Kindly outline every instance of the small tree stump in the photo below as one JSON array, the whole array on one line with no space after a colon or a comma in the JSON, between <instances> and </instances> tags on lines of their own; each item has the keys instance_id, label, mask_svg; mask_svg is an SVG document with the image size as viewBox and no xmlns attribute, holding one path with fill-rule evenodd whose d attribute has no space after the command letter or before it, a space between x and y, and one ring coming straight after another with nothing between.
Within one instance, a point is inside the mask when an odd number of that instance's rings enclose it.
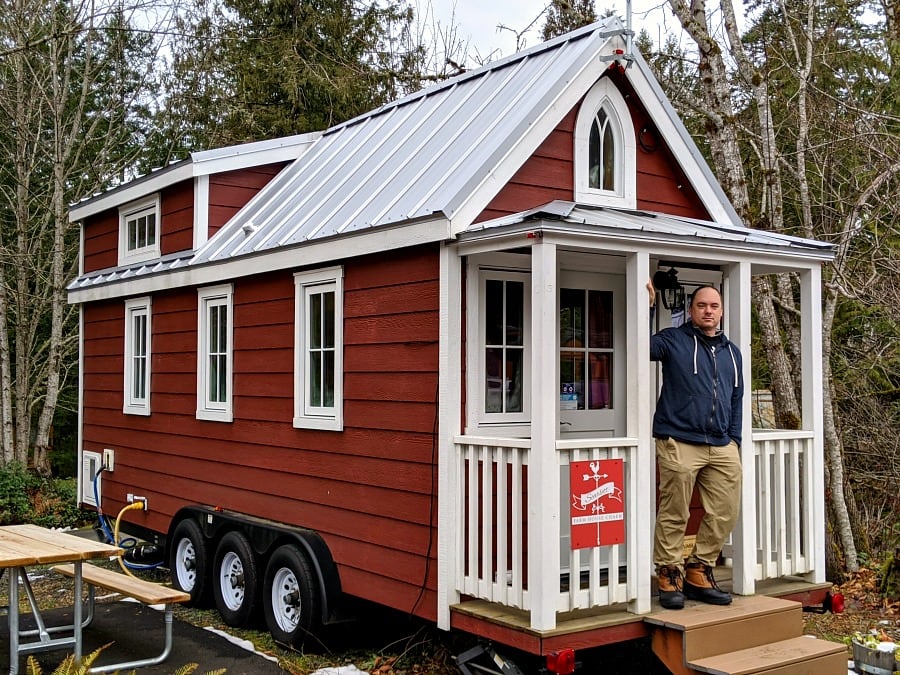
<instances>
[{"instance_id":1,"label":"small tree stump","mask_svg":"<svg viewBox=\"0 0 900 675\"><path fill-rule=\"evenodd\" d=\"M879 590L882 596L892 601L896 601L900 600L900 546L888 558L888 559L883 567L879 586Z\"/></svg>"}]
</instances>

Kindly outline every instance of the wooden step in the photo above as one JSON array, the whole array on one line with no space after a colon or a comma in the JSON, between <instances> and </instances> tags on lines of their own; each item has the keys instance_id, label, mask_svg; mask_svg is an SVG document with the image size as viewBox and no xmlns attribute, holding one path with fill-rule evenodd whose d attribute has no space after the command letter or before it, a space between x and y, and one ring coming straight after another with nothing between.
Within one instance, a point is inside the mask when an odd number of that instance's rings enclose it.
<instances>
[{"instance_id":1,"label":"wooden step","mask_svg":"<svg viewBox=\"0 0 900 675\"><path fill-rule=\"evenodd\" d=\"M846 675L848 663L847 648L842 644L819 640L811 636L801 636L755 647L690 661L687 666L698 672L716 675Z\"/></svg>"},{"instance_id":2,"label":"wooden step","mask_svg":"<svg viewBox=\"0 0 900 675\"><path fill-rule=\"evenodd\" d=\"M744 597L735 597L733 603L727 606L717 606L690 602L681 610L665 610L654 613L645 618L645 622L661 627L653 635L654 649L666 661L661 652L669 655L667 659L676 659L684 663L723 653L755 647L803 635L802 606L797 602L764 596Z\"/></svg>"}]
</instances>

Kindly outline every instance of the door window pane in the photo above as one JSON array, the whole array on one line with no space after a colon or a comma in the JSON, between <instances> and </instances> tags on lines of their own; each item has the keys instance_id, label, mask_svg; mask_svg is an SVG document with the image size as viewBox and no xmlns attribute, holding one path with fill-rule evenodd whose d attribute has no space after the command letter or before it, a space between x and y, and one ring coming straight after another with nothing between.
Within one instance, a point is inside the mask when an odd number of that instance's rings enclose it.
<instances>
[{"instance_id":1,"label":"door window pane","mask_svg":"<svg viewBox=\"0 0 900 675\"><path fill-rule=\"evenodd\" d=\"M507 413L523 411L524 354L524 283L519 281L487 279L485 288L485 413Z\"/></svg>"},{"instance_id":2,"label":"door window pane","mask_svg":"<svg viewBox=\"0 0 900 675\"><path fill-rule=\"evenodd\" d=\"M595 410L612 408L613 294L609 291L561 288L560 293L559 321L560 325L560 379L559 384L560 410Z\"/></svg>"}]
</instances>

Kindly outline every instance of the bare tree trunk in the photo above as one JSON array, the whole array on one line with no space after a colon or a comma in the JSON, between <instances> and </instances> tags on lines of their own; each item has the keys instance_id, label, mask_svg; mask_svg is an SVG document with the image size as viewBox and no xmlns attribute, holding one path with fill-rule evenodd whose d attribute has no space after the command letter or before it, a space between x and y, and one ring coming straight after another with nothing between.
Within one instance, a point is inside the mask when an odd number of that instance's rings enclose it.
<instances>
[{"instance_id":1,"label":"bare tree trunk","mask_svg":"<svg viewBox=\"0 0 900 675\"><path fill-rule=\"evenodd\" d=\"M844 557L844 567L851 572L856 572L859 568L858 558L852 524L845 497L846 486L844 472L843 449L834 413L832 378L830 359L823 356L823 374L824 440L826 460L829 470L827 489L830 496L828 502L831 508L834 527L834 534L839 540ZM823 311L823 355L831 353L831 333L837 302L837 294L827 291ZM837 500L834 495L841 495Z\"/></svg>"}]
</instances>

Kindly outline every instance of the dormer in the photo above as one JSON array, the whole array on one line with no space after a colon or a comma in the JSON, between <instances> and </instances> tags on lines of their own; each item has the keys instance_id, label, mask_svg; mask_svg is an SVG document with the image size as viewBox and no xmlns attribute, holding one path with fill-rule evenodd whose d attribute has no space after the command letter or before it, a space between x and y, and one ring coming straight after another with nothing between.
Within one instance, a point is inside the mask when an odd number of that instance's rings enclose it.
<instances>
[{"instance_id":1,"label":"dormer","mask_svg":"<svg viewBox=\"0 0 900 675\"><path fill-rule=\"evenodd\" d=\"M629 110L624 98L609 77L602 77L587 93L578 112L574 137L574 171L575 201L585 204L634 209L636 205L636 190L635 135Z\"/></svg>"},{"instance_id":2,"label":"dormer","mask_svg":"<svg viewBox=\"0 0 900 675\"><path fill-rule=\"evenodd\" d=\"M322 134L313 133L193 153L186 159L71 206L69 214L70 221L82 223L81 273L141 266L174 256L188 255L205 243L238 211L291 162L301 156Z\"/></svg>"}]
</instances>

